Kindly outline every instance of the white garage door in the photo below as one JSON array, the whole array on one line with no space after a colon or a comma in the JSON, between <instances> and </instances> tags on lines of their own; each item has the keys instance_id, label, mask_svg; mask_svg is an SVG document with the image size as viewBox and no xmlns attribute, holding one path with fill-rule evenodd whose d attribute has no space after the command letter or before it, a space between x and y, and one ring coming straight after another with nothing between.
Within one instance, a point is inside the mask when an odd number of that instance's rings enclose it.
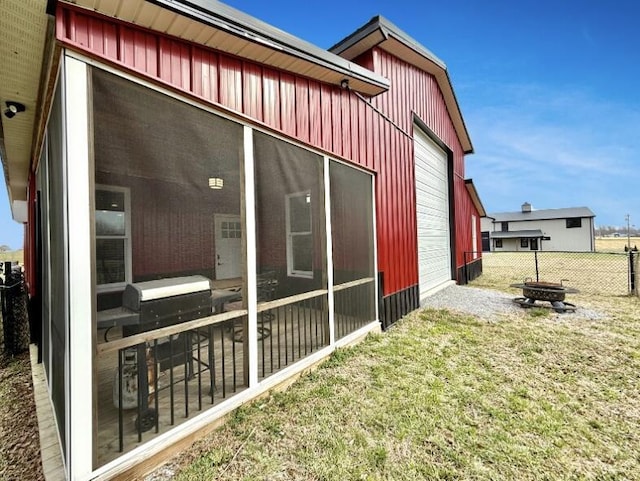
<instances>
[{"instance_id":1,"label":"white garage door","mask_svg":"<svg viewBox=\"0 0 640 481\"><path fill-rule=\"evenodd\" d=\"M417 222L419 277L420 298L423 299L427 292L452 279L449 213L449 191L447 155L424 133L415 127L414 134L415 168L417 211Z\"/></svg>"}]
</instances>

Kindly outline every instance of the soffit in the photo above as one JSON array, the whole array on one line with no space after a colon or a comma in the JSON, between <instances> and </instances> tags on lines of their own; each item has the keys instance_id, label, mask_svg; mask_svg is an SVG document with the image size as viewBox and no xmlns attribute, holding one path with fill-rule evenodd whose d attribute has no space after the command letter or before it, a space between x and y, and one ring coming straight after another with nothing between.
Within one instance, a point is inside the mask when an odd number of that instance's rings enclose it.
<instances>
[{"instance_id":1,"label":"soffit","mask_svg":"<svg viewBox=\"0 0 640 481\"><path fill-rule=\"evenodd\" d=\"M46 10L47 0L21 0L19 1L4 1L0 6L0 106L1 110L0 151L10 202L26 200L28 179L31 162L35 123L37 118L41 73L48 21ZM16 114L11 120L4 115L7 101L16 101L25 105L27 111Z\"/></svg>"},{"instance_id":2,"label":"soffit","mask_svg":"<svg viewBox=\"0 0 640 481\"><path fill-rule=\"evenodd\" d=\"M345 59L295 37L221 3L207 0L196 0L189 2L166 0L67 0L71 3L98 13L236 56L338 86L343 79L348 79L350 88L370 97L388 90L389 84L387 79Z\"/></svg>"}]
</instances>

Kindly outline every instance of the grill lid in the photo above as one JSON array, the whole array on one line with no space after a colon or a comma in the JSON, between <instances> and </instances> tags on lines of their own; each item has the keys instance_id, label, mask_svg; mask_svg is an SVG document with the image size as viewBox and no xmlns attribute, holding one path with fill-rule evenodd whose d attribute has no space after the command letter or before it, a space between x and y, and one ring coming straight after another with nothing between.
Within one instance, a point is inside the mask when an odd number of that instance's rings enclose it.
<instances>
[{"instance_id":1,"label":"grill lid","mask_svg":"<svg viewBox=\"0 0 640 481\"><path fill-rule=\"evenodd\" d=\"M142 302L189 294L204 291L210 291L211 287L210 280L203 276L196 275L190 276L167 278L149 281L134 283L127 285L123 294L123 306L134 311L138 312Z\"/></svg>"}]
</instances>

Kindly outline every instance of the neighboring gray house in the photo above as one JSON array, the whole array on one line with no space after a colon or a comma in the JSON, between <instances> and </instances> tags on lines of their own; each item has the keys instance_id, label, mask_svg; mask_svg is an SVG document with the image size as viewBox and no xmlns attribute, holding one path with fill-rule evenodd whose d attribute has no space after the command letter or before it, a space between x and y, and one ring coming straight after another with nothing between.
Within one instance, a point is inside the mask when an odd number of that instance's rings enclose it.
<instances>
[{"instance_id":1,"label":"neighboring gray house","mask_svg":"<svg viewBox=\"0 0 640 481\"><path fill-rule=\"evenodd\" d=\"M536 210L526 201L522 206L520 211L489 214L481 219L482 241L483 251L524 251L533 250L556 251L571 251L586 252L595 250L594 227L594 219L595 215L589 208L584 207Z\"/></svg>"}]
</instances>

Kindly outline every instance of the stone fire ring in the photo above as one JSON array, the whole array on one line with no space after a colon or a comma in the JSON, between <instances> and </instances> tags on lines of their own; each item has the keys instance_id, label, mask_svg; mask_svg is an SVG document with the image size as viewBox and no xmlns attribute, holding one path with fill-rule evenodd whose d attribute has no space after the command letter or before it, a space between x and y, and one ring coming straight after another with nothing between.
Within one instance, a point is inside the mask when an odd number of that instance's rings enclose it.
<instances>
[{"instance_id":1,"label":"stone fire ring","mask_svg":"<svg viewBox=\"0 0 640 481\"><path fill-rule=\"evenodd\" d=\"M567 293L578 293L578 290L570 287L563 286L562 284L538 281L526 281L518 284L511 284L511 287L520 288L523 290L523 296L529 299L553 302L563 302Z\"/></svg>"}]
</instances>

